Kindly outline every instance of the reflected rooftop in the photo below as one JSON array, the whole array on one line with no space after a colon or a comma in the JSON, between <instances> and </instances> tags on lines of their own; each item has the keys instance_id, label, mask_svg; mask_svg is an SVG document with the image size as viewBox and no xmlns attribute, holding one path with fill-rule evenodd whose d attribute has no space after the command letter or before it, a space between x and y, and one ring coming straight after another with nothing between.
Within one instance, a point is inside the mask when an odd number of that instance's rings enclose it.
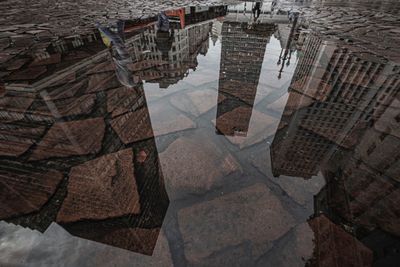
<instances>
[{"instance_id":1,"label":"reflected rooftop","mask_svg":"<svg viewBox=\"0 0 400 267\"><path fill-rule=\"evenodd\" d=\"M28 23L18 8L9 14L17 19L0 23L0 266L397 266L400 261L400 190L400 25L397 1L328 1L281 1L274 7L272 1L235 3L230 5L188 6L139 17L112 11L91 21L93 8L88 7L86 15L76 13L70 28L62 24L72 19L70 11L57 8L48 23L45 14ZM41 8L40 3L27 13Z\"/></svg>"}]
</instances>

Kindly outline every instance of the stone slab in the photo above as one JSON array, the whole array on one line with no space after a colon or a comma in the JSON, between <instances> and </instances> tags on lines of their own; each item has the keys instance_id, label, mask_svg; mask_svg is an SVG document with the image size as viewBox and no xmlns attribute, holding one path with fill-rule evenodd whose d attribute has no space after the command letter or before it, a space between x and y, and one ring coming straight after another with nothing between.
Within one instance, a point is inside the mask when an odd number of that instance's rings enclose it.
<instances>
[{"instance_id":1,"label":"stone slab","mask_svg":"<svg viewBox=\"0 0 400 267\"><path fill-rule=\"evenodd\" d=\"M59 183L60 183L63 178L62 173L53 170L46 172L28 172L26 173L20 172L1 170L0 173L0 219L4 219L39 211L55 192Z\"/></svg>"},{"instance_id":2,"label":"stone slab","mask_svg":"<svg viewBox=\"0 0 400 267\"><path fill-rule=\"evenodd\" d=\"M241 166L233 156L219 148L216 144L204 138L200 140L195 138L181 137L168 146L166 150L158 155L159 156L168 193L171 198L176 198L182 195L197 193L202 193L206 192L215 186L223 182L224 177L232 173L241 171Z\"/></svg>"},{"instance_id":3,"label":"stone slab","mask_svg":"<svg viewBox=\"0 0 400 267\"><path fill-rule=\"evenodd\" d=\"M134 174L132 149L126 149L115 153L109 154L74 167L70 171L67 191L67 195L57 216L57 222L62 223L68 223L86 219L98 220L116 217L131 214L138 214L140 210L139 195Z\"/></svg>"},{"instance_id":4,"label":"stone slab","mask_svg":"<svg viewBox=\"0 0 400 267\"><path fill-rule=\"evenodd\" d=\"M96 97L93 93L88 95L84 95L80 97L64 99L65 100L59 100L55 102L53 101L45 101L44 105L32 111L35 115L50 116L56 118L60 118L69 116L86 115L91 113L95 104Z\"/></svg>"},{"instance_id":5,"label":"stone slab","mask_svg":"<svg viewBox=\"0 0 400 267\"><path fill-rule=\"evenodd\" d=\"M232 193L182 209L178 213L178 220L180 229L185 246L185 255L190 264L197 264L214 253L223 249L229 246L234 246L240 244L245 241L250 241L254 248L261 244L270 243L279 238L294 226L294 220L292 215L285 210L280 201L271 191L268 187L263 184L256 184L254 185Z\"/></svg>"},{"instance_id":6,"label":"stone slab","mask_svg":"<svg viewBox=\"0 0 400 267\"><path fill-rule=\"evenodd\" d=\"M373 258L373 252L354 237L332 222L324 215L317 216L309 221L309 225L313 229L315 237L315 246L313 263L316 266L325 266L329 267L338 266L372 266Z\"/></svg>"},{"instance_id":7,"label":"stone slab","mask_svg":"<svg viewBox=\"0 0 400 267\"><path fill-rule=\"evenodd\" d=\"M221 95L223 97L218 97L218 92L214 90L208 89L203 90L198 90L191 92L183 94L177 94L171 97L170 101L172 105L181 110L194 116L199 116L207 112L213 108L219 103L223 101L225 97Z\"/></svg>"},{"instance_id":8,"label":"stone slab","mask_svg":"<svg viewBox=\"0 0 400 267\"><path fill-rule=\"evenodd\" d=\"M288 195L290 197L296 202L301 205L313 202L313 197L322 189L325 184L325 180L322 174L313 177L307 180L301 177L294 177L286 176L282 175L278 177L274 177L272 173L272 169L270 153L269 146L268 148L261 150L261 152L256 155L251 156L250 160L253 166L254 166L261 172L269 178L273 182L279 185Z\"/></svg>"},{"instance_id":9,"label":"stone slab","mask_svg":"<svg viewBox=\"0 0 400 267\"><path fill-rule=\"evenodd\" d=\"M35 143L39 140L44 133L46 127L39 127L33 128L15 125L5 124L0 124L0 156L20 157L24 153Z\"/></svg>"},{"instance_id":10,"label":"stone slab","mask_svg":"<svg viewBox=\"0 0 400 267\"><path fill-rule=\"evenodd\" d=\"M83 155L98 153L101 149L101 145L105 130L105 124L102 118L96 118L90 119L76 121L55 123L50 129L38 145L31 155L30 160L40 160L55 157L65 157Z\"/></svg>"},{"instance_id":11,"label":"stone slab","mask_svg":"<svg viewBox=\"0 0 400 267\"><path fill-rule=\"evenodd\" d=\"M242 149L258 143L268 138L269 136L274 135L278 127L279 120L273 117L260 112L249 107L239 107L220 116L215 120L213 121L220 133L226 136L226 137L231 143L236 145ZM237 131L238 127L242 130ZM248 130L243 130L245 128Z\"/></svg>"},{"instance_id":12,"label":"stone slab","mask_svg":"<svg viewBox=\"0 0 400 267\"><path fill-rule=\"evenodd\" d=\"M113 118L117 116L121 115L129 111L136 110L144 101L144 96L138 93L136 89L124 87L121 87L107 91L107 112L111 113Z\"/></svg>"}]
</instances>

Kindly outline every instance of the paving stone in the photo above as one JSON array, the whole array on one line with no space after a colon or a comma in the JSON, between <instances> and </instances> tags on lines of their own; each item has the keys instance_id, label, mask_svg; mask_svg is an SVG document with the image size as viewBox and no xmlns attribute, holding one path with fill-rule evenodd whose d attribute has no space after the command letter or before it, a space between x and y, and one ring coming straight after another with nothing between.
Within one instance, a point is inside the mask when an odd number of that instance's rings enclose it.
<instances>
[{"instance_id":1,"label":"paving stone","mask_svg":"<svg viewBox=\"0 0 400 267\"><path fill-rule=\"evenodd\" d=\"M68 191L67 195L57 216L57 222L64 223L68 223L85 219L92 219L99 220L131 214L138 214L140 211L139 196L134 174L132 149L126 149L115 153L109 154L93 160L84 163L71 169L69 176Z\"/></svg>"},{"instance_id":2,"label":"paving stone","mask_svg":"<svg viewBox=\"0 0 400 267\"><path fill-rule=\"evenodd\" d=\"M54 54L50 55L50 57L42 59L38 59L34 61L30 64L31 67L36 66L40 66L47 65L56 64L61 62L61 54L59 53Z\"/></svg>"},{"instance_id":3,"label":"paving stone","mask_svg":"<svg viewBox=\"0 0 400 267\"><path fill-rule=\"evenodd\" d=\"M0 170L0 219L4 219L34 212L39 211L42 207L56 191L58 185L64 177L60 172L52 170L47 172L34 172L36 171L25 172L13 170L9 172L5 169Z\"/></svg>"},{"instance_id":4,"label":"paving stone","mask_svg":"<svg viewBox=\"0 0 400 267\"><path fill-rule=\"evenodd\" d=\"M195 116L199 116L200 115L199 112L192 102L188 97L186 94L175 94L177 95L173 95L170 99L170 103L175 107L179 109L184 112L191 114Z\"/></svg>"},{"instance_id":5,"label":"paving stone","mask_svg":"<svg viewBox=\"0 0 400 267\"><path fill-rule=\"evenodd\" d=\"M115 72L104 72L106 73L94 74L89 77L89 82L88 87L86 93L92 93L96 92L103 91L120 86L120 84L117 79L115 75Z\"/></svg>"},{"instance_id":6,"label":"paving stone","mask_svg":"<svg viewBox=\"0 0 400 267\"><path fill-rule=\"evenodd\" d=\"M313 254L314 246L313 238L314 240L314 234L311 228L306 222L302 224L298 225L290 231L287 235L277 242L276 242L274 247L265 255L260 258L255 266L286 266L301 267L306 266L307 261L312 258Z\"/></svg>"},{"instance_id":7,"label":"paving stone","mask_svg":"<svg viewBox=\"0 0 400 267\"><path fill-rule=\"evenodd\" d=\"M166 90L160 87L158 83L146 82L144 88L145 86L146 100L149 102L162 99L166 99L169 96L175 93L179 92L183 90L188 90L187 85L179 83L174 85L170 87Z\"/></svg>"},{"instance_id":8,"label":"paving stone","mask_svg":"<svg viewBox=\"0 0 400 267\"><path fill-rule=\"evenodd\" d=\"M6 92L5 85L1 84L0 85L0 97L4 97L4 96ZM0 74L0 80L1 78L1 72Z\"/></svg>"},{"instance_id":9,"label":"paving stone","mask_svg":"<svg viewBox=\"0 0 400 267\"><path fill-rule=\"evenodd\" d=\"M374 128L383 133L386 133L394 136L398 138L400 138L400 125L398 121L398 115L400 112L400 99L393 99L393 101L391 104L374 124Z\"/></svg>"},{"instance_id":10,"label":"paving stone","mask_svg":"<svg viewBox=\"0 0 400 267\"><path fill-rule=\"evenodd\" d=\"M228 266L233 267L250 266L254 266L255 262L254 258L252 254L252 247L250 242L243 242L242 244L235 246L228 247L211 255L200 262L196 263L190 263L189 266L202 267L213 267Z\"/></svg>"},{"instance_id":11,"label":"paving stone","mask_svg":"<svg viewBox=\"0 0 400 267\"><path fill-rule=\"evenodd\" d=\"M0 79L9 75L10 72L1 72L0 70Z\"/></svg>"},{"instance_id":12,"label":"paving stone","mask_svg":"<svg viewBox=\"0 0 400 267\"><path fill-rule=\"evenodd\" d=\"M304 107L308 107L309 106L315 102L315 100L310 97L307 96L299 93L295 91L291 91L289 95L288 99L286 103L283 115L287 116L291 115L295 111L300 109Z\"/></svg>"},{"instance_id":13,"label":"paving stone","mask_svg":"<svg viewBox=\"0 0 400 267\"><path fill-rule=\"evenodd\" d=\"M315 176L310 179L306 180L300 177L281 176L277 178L272 178L273 182L277 183L291 198L299 204L302 205L313 202L313 198L321 189L325 183L324 177L320 174L317 176Z\"/></svg>"},{"instance_id":14,"label":"paving stone","mask_svg":"<svg viewBox=\"0 0 400 267\"><path fill-rule=\"evenodd\" d=\"M70 98L62 100L56 101L57 102L49 101L45 102L41 107L31 111L36 115L50 116L56 118L60 118L68 116L81 115L86 115L91 113L95 104L96 97L93 93L89 95L84 95L80 97L74 98Z\"/></svg>"},{"instance_id":15,"label":"paving stone","mask_svg":"<svg viewBox=\"0 0 400 267\"><path fill-rule=\"evenodd\" d=\"M163 231L160 231L151 257L148 257L136 254L137 255L132 255L132 253L123 255L117 255L114 253L111 254L113 259L121 263L119 266L130 265L141 266L170 267L174 266L168 241ZM107 259L105 258L101 263L99 260L99 265L104 264L104 266L108 266L103 263L105 263ZM108 254L112 251L107 250Z\"/></svg>"},{"instance_id":16,"label":"paving stone","mask_svg":"<svg viewBox=\"0 0 400 267\"><path fill-rule=\"evenodd\" d=\"M113 61L107 61L100 63L95 66L94 68L90 69L87 73L88 75L91 74L106 72L111 72L115 71L115 68L112 62Z\"/></svg>"},{"instance_id":17,"label":"paving stone","mask_svg":"<svg viewBox=\"0 0 400 267\"><path fill-rule=\"evenodd\" d=\"M302 77L302 78L291 83L291 89L292 89L313 99L315 99L319 101L325 101L327 97L332 90L332 87L327 83L321 79L317 77L311 76L307 77ZM321 68L321 69L323 72L324 70ZM318 68L315 69L320 69L320 67Z\"/></svg>"},{"instance_id":18,"label":"paving stone","mask_svg":"<svg viewBox=\"0 0 400 267\"><path fill-rule=\"evenodd\" d=\"M29 149L35 142L39 140L44 133L46 127L39 127L33 128L21 126L6 124L0 124L0 156L4 156L19 157Z\"/></svg>"},{"instance_id":19,"label":"paving stone","mask_svg":"<svg viewBox=\"0 0 400 267\"><path fill-rule=\"evenodd\" d=\"M101 148L101 144L104 134L105 128L105 124L102 118L95 118L93 119L89 119L77 121L55 123L50 129L33 152L29 160L40 160L55 157L65 157L98 153Z\"/></svg>"},{"instance_id":20,"label":"paving stone","mask_svg":"<svg viewBox=\"0 0 400 267\"><path fill-rule=\"evenodd\" d=\"M279 238L294 226L294 220L290 213L285 210L280 201L264 184L257 184L232 193L182 209L178 213L178 218L179 226L185 246L184 249L186 257L190 264L195 264L199 263L204 259L228 246L234 246L242 243L246 241L251 242L253 248L266 243L270 243Z\"/></svg>"},{"instance_id":21,"label":"paving stone","mask_svg":"<svg viewBox=\"0 0 400 267\"><path fill-rule=\"evenodd\" d=\"M171 104L177 108L187 113L189 113L195 116L199 116L207 112L213 108L219 103L223 101L225 98L223 95L220 99L218 96L218 92L214 90L207 89L203 90L199 90L191 92L184 94L176 94L170 98Z\"/></svg>"},{"instance_id":22,"label":"paving stone","mask_svg":"<svg viewBox=\"0 0 400 267\"><path fill-rule=\"evenodd\" d=\"M37 67L32 67L19 71L17 71L13 73L7 77L7 80L20 80L24 81L27 80L29 81L37 79L38 77L47 72L47 68L44 66L41 66Z\"/></svg>"},{"instance_id":23,"label":"paving stone","mask_svg":"<svg viewBox=\"0 0 400 267\"><path fill-rule=\"evenodd\" d=\"M317 216L309 221L310 226L314 232L315 238L315 245L314 258L312 261L313 266L325 266L329 267L334 266L372 266L373 258L373 252L354 237L332 222L324 215Z\"/></svg>"},{"instance_id":24,"label":"paving stone","mask_svg":"<svg viewBox=\"0 0 400 267\"><path fill-rule=\"evenodd\" d=\"M196 123L180 112L177 111L170 106L160 102L150 106L149 109L151 117L151 121L154 133L155 136L159 136L168 134L184 130L196 128Z\"/></svg>"},{"instance_id":25,"label":"paving stone","mask_svg":"<svg viewBox=\"0 0 400 267\"><path fill-rule=\"evenodd\" d=\"M152 235L157 241L152 256L144 255L130 251L106 245L75 237L69 234L60 226L54 223L50 227L41 238L34 243L26 260L26 265L31 266L41 266L48 267L57 265L86 267L97 266L105 267L112 266L119 266L124 267L139 266L172 267L173 265L168 241L161 230L158 236ZM150 236L153 232L157 233L158 229L139 229L143 233L147 232ZM85 251L86 257L82 257L82 251ZM43 254L47 257L37 257ZM135 229L131 229L133 234ZM26 238L31 238L26 234ZM131 241L137 240L133 238Z\"/></svg>"},{"instance_id":26,"label":"paving stone","mask_svg":"<svg viewBox=\"0 0 400 267\"><path fill-rule=\"evenodd\" d=\"M54 89L47 89L46 91L42 91L41 94L44 100L56 100L66 98L70 98L74 96L78 91L80 89L87 83L84 79L83 81L77 82L76 83L72 82L67 84L63 86L59 86Z\"/></svg>"},{"instance_id":27,"label":"paving stone","mask_svg":"<svg viewBox=\"0 0 400 267\"><path fill-rule=\"evenodd\" d=\"M151 256L155 247L160 230L159 228L152 229L132 228L126 228L124 229L120 229L113 231L108 232L102 237L96 241L110 245L116 247L121 248Z\"/></svg>"},{"instance_id":28,"label":"paving stone","mask_svg":"<svg viewBox=\"0 0 400 267\"><path fill-rule=\"evenodd\" d=\"M193 128L196 126L194 122L184 115L177 112L169 107L159 105L152 107L152 112L151 121L147 106L133 112L129 112L112 120L111 125L114 130L125 144L132 143L154 137L168 134L187 129Z\"/></svg>"},{"instance_id":29,"label":"paving stone","mask_svg":"<svg viewBox=\"0 0 400 267\"><path fill-rule=\"evenodd\" d=\"M0 111L1 109L0 117L2 121L8 120L12 120L12 114L15 113L20 113L22 114L26 112L29 107L30 107L34 100L34 99L30 97L18 96L6 96L1 98L0 99Z\"/></svg>"},{"instance_id":30,"label":"paving stone","mask_svg":"<svg viewBox=\"0 0 400 267\"><path fill-rule=\"evenodd\" d=\"M17 30L18 28L14 26L4 26L6 27L2 27L0 30L0 32L1 32L12 31L10 32Z\"/></svg>"},{"instance_id":31,"label":"paving stone","mask_svg":"<svg viewBox=\"0 0 400 267\"><path fill-rule=\"evenodd\" d=\"M392 191L392 192L383 196L380 196L378 202L376 199L371 203L369 207L364 208L364 213L359 217L355 219L355 223L362 225L371 229L375 228L377 226L387 232L395 236L398 236L400 231L400 221L397 215L399 212L399 208L398 204L400 199L400 189L388 190L380 188L375 190L383 193ZM355 200L363 201L362 196Z\"/></svg>"},{"instance_id":32,"label":"paving stone","mask_svg":"<svg viewBox=\"0 0 400 267\"><path fill-rule=\"evenodd\" d=\"M219 93L223 93L230 96L230 98L234 98L239 99L244 102L252 106L256 97L257 88L257 84L253 81L239 80L237 77L236 79L230 78L226 78L224 73L220 78L219 85L219 90L218 88ZM244 63L247 67L248 62Z\"/></svg>"},{"instance_id":33,"label":"paving stone","mask_svg":"<svg viewBox=\"0 0 400 267\"><path fill-rule=\"evenodd\" d=\"M67 83L74 83L76 79L76 74L77 73L73 72L63 77L65 78L58 79L49 85L49 87L55 87L66 84Z\"/></svg>"},{"instance_id":34,"label":"paving stone","mask_svg":"<svg viewBox=\"0 0 400 267\"><path fill-rule=\"evenodd\" d=\"M11 71L12 70L17 70L19 69L30 60L26 58L20 58L22 59L11 60L11 61L7 63L7 65L6 69Z\"/></svg>"},{"instance_id":35,"label":"paving stone","mask_svg":"<svg viewBox=\"0 0 400 267\"><path fill-rule=\"evenodd\" d=\"M382 12L383 6L381 11L377 12L371 16L370 10L368 15L364 14L361 15L363 7L357 3L357 8L358 10L351 12L342 12L346 9L336 6L321 12L319 11L325 8L317 9L315 13L319 13L321 17L315 16L315 24L320 24L320 28L326 28L328 24L330 29L325 31L333 35L337 35L336 33L344 30L349 31L347 35L356 35L355 37L371 42L371 36L375 34L375 37L382 45L386 51L384 56L395 62L399 61L394 48L391 48L399 43L396 41L388 42L387 35L389 35L387 32L383 31L376 25L379 20L391 23L394 23L398 20L396 15L387 14ZM62 5L58 5L56 10L52 9L53 7L44 8L40 7L41 3L37 3L27 10L26 8L20 8L25 14L22 16L17 13L22 11L16 11L17 8L11 8L7 1L3 7L4 14L7 14L7 20L15 24L25 22L34 19L35 21L42 20L43 15L38 13L47 13L50 15L44 19L49 21L47 27L59 27L60 32L65 31L66 28L69 28L69 34L73 35L72 31L76 31L77 27L73 27L78 23L89 24L93 27L93 21L105 14L103 11L99 13L97 9L102 6L101 1L90 7L94 3L87 4L88 1L83 1L79 6L79 10L75 10L75 6ZM88 261L91 255L87 250L74 247L70 247L69 251L65 253L65 256L70 256L75 253L76 257L81 259L79 261ZM24 25L19 28L17 27L9 29L2 27L0 31L15 31L19 34L34 29L38 28L37 25L30 24L32 25ZM108 15L114 16L123 16L117 13L119 7L128 8L124 5L108 5L106 9L104 4L104 10L106 10ZM108 253L108 256L104 257L103 260L99 260L98 264L87 264L87 266L96 266L100 263L106 265L112 265L116 253ZM172 5L182 5L181 1L174 3L167 3L164 5L154 5L146 3L146 10L156 10ZM240 245L232 246L232 251L238 251L242 255L246 255L249 249L243 242ZM229 257L230 253L224 254L225 250L220 250L209 257L217 262L217 258L213 258L215 255ZM290 188L285 190L290 195L300 203L304 203L304 198L303 200L290 191ZM52 266L57 265L66 258L60 257L58 261L53 262ZM366 29L361 29L355 30L353 29L361 27L364 25L372 25ZM85 23L80 19L82 12L85 12ZM135 9L140 10L141 4L133 3L131 3L135 5ZM87 56L87 54L82 54L74 57L78 59ZM84 266L78 263L79 264L66 264L66 266ZM87 253L85 258L81 256L81 251L85 251ZM31 10L35 10L36 17L31 15L30 16ZM353 22L361 19L365 21L362 23L355 23ZM40 264L29 264L26 266L43 266ZM12 4L16 6L21 1L14 1ZM48 258L55 254L49 253L44 258ZM366 43L365 47L373 48L373 46ZM67 21L67 17L70 23L60 23L60 21ZM287 185L281 183L280 186L284 189ZM292 180L287 180L287 184L293 184ZM376 211L378 215L381 208L378 207ZM393 30L389 30L395 34L399 31ZM387 224L391 222L391 218L388 218ZM391 1L393 6L398 3ZM380 53L380 51L377 47L376 53ZM398 201L393 200L393 204L398 203ZM136 261L132 261L131 264L135 265ZM0 56L0 61L3 61L1 54ZM149 266L147 262L142 265ZM202 83L201 78L197 82ZM378 5L371 10L377 9ZM290 108L286 110L290 113ZM152 257L147 257L147 259L152 259ZM344 5L349 3L340 3ZM38 10L44 11L42 12L37 12ZM83 28L87 25L83 25L81 27ZM304 101L302 104L307 105ZM16 18L8 18L12 16ZM350 25L345 25L349 22ZM111 249L107 248L108 252ZM330 3L325 3L323 3L327 5ZM368 20L370 16L371 21ZM13 55L8 58L11 59ZM391 12L395 12L392 9ZM18 262L14 265L18 265ZM326 1L330 2L334 1Z\"/></svg>"},{"instance_id":36,"label":"paving stone","mask_svg":"<svg viewBox=\"0 0 400 267\"><path fill-rule=\"evenodd\" d=\"M201 71L196 69L196 72L192 74L194 75L189 75L185 81L187 83L195 87L199 87L206 84L210 83L214 83L218 84L218 73L213 70L207 69L202 69Z\"/></svg>"},{"instance_id":37,"label":"paving stone","mask_svg":"<svg viewBox=\"0 0 400 267\"><path fill-rule=\"evenodd\" d=\"M131 88L123 87L114 89L107 91L107 112L112 113L113 118L120 115L130 111L136 110L139 106L143 104L144 100L144 96L138 93L135 89Z\"/></svg>"},{"instance_id":38,"label":"paving stone","mask_svg":"<svg viewBox=\"0 0 400 267\"><path fill-rule=\"evenodd\" d=\"M215 120L213 121L219 131L226 136L227 139L232 143L239 146L242 149L258 143L264 140L275 133L279 124L279 120L275 118L248 107L239 107L220 116ZM245 128L247 127L249 131L237 131L238 128Z\"/></svg>"},{"instance_id":39,"label":"paving stone","mask_svg":"<svg viewBox=\"0 0 400 267\"><path fill-rule=\"evenodd\" d=\"M327 125L323 128L316 127L316 125L308 124L304 124L300 126L305 129L311 132L316 134L329 140L333 143L335 143L339 146L349 149L354 148L358 143L360 139L364 133L367 126L365 122L360 121L353 123L351 130L341 129L332 125Z\"/></svg>"},{"instance_id":40,"label":"paving stone","mask_svg":"<svg viewBox=\"0 0 400 267\"><path fill-rule=\"evenodd\" d=\"M140 141L154 137L154 135L151 123L149 114L147 108L142 108L133 112L129 112L116 118L111 121L111 125L113 129L117 134L123 143L127 144L135 142Z\"/></svg>"},{"instance_id":41,"label":"paving stone","mask_svg":"<svg viewBox=\"0 0 400 267\"><path fill-rule=\"evenodd\" d=\"M26 31L26 33L34 35L45 32L45 30L29 30L31 31Z\"/></svg>"},{"instance_id":42,"label":"paving stone","mask_svg":"<svg viewBox=\"0 0 400 267\"><path fill-rule=\"evenodd\" d=\"M28 34L19 34L17 35L12 35L11 37L12 43L13 41L14 46L21 47L29 47L34 41L32 36Z\"/></svg>"},{"instance_id":43,"label":"paving stone","mask_svg":"<svg viewBox=\"0 0 400 267\"><path fill-rule=\"evenodd\" d=\"M285 94L278 99L272 103L267 106L268 109L273 110L273 111L281 114L285 108L286 106L289 94Z\"/></svg>"},{"instance_id":44,"label":"paving stone","mask_svg":"<svg viewBox=\"0 0 400 267\"><path fill-rule=\"evenodd\" d=\"M214 186L221 184L226 176L235 172L241 171L241 167L234 157L220 148L215 144L206 138L195 138L181 137L176 140L163 152L159 154L159 156L168 193L170 198L176 198L186 194L197 193L203 193L209 190Z\"/></svg>"},{"instance_id":45,"label":"paving stone","mask_svg":"<svg viewBox=\"0 0 400 267\"><path fill-rule=\"evenodd\" d=\"M63 60L67 61L65 62L72 61L76 61L85 59L90 57L91 55L90 53L85 51L79 50L75 51L69 51L69 53L63 56Z\"/></svg>"},{"instance_id":46,"label":"paving stone","mask_svg":"<svg viewBox=\"0 0 400 267\"><path fill-rule=\"evenodd\" d=\"M282 175L276 178L273 176L272 171L270 152L269 148L261 150L261 152L251 156L250 160L253 166L254 166L261 172L268 177L272 181L277 184L295 201L300 205L304 205L308 203L313 203L313 197L322 189L325 184L325 180L322 174L313 177L307 180L301 177L294 177L286 176Z\"/></svg>"},{"instance_id":47,"label":"paving stone","mask_svg":"<svg viewBox=\"0 0 400 267\"><path fill-rule=\"evenodd\" d=\"M5 63L11 59L15 57L15 56L8 53L0 52L0 64L4 64Z\"/></svg>"}]
</instances>

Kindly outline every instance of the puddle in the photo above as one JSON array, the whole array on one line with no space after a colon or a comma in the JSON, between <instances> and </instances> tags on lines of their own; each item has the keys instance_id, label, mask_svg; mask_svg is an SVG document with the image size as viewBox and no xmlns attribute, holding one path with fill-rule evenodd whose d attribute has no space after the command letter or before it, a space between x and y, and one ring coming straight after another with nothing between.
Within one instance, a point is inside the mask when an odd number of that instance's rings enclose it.
<instances>
[{"instance_id":1,"label":"puddle","mask_svg":"<svg viewBox=\"0 0 400 267\"><path fill-rule=\"evenodd\" d=\"M182 8L134 20L113 19L79 31L73 36L55 35L46 24L4 25L0 27L0 220L0 262L5 265L22 266L370 266L387 266L398 261L400 160L399 39L399 22L393 10L388 11L386 2L380 6L369 3L366 8L309 2L281 3L271 12L271 3L258 4L247 2L239 5Z\"/></svg>"}]
</instances>

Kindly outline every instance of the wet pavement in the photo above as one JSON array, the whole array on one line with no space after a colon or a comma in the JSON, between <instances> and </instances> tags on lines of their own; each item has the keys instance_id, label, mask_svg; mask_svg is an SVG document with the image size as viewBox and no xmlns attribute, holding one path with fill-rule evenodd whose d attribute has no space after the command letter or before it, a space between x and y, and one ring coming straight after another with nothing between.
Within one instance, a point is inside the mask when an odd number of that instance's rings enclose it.
<instances>
[{"instance_id":1,"label":"wet pavement","mask_svg":"<svg viewBox=\"0 0 400 267\"><path fill-rule=\"evenodd\" d=\"M0 25L0 266L397 266L400 261L400 190L400 36L399 3L395 1L280 1L271 14L271 1L265 1L258 16L253 2L213 6L194 6L168 10L161 16L150 14L168 2L154 7L141 18L112 6L107 14L62 3L46 10L42 17L18 18L21 10L16 7ZM41 10L40 1L30 12ZM74 20L79 27L65 25Z\"/></svg>"}]
</instances>

